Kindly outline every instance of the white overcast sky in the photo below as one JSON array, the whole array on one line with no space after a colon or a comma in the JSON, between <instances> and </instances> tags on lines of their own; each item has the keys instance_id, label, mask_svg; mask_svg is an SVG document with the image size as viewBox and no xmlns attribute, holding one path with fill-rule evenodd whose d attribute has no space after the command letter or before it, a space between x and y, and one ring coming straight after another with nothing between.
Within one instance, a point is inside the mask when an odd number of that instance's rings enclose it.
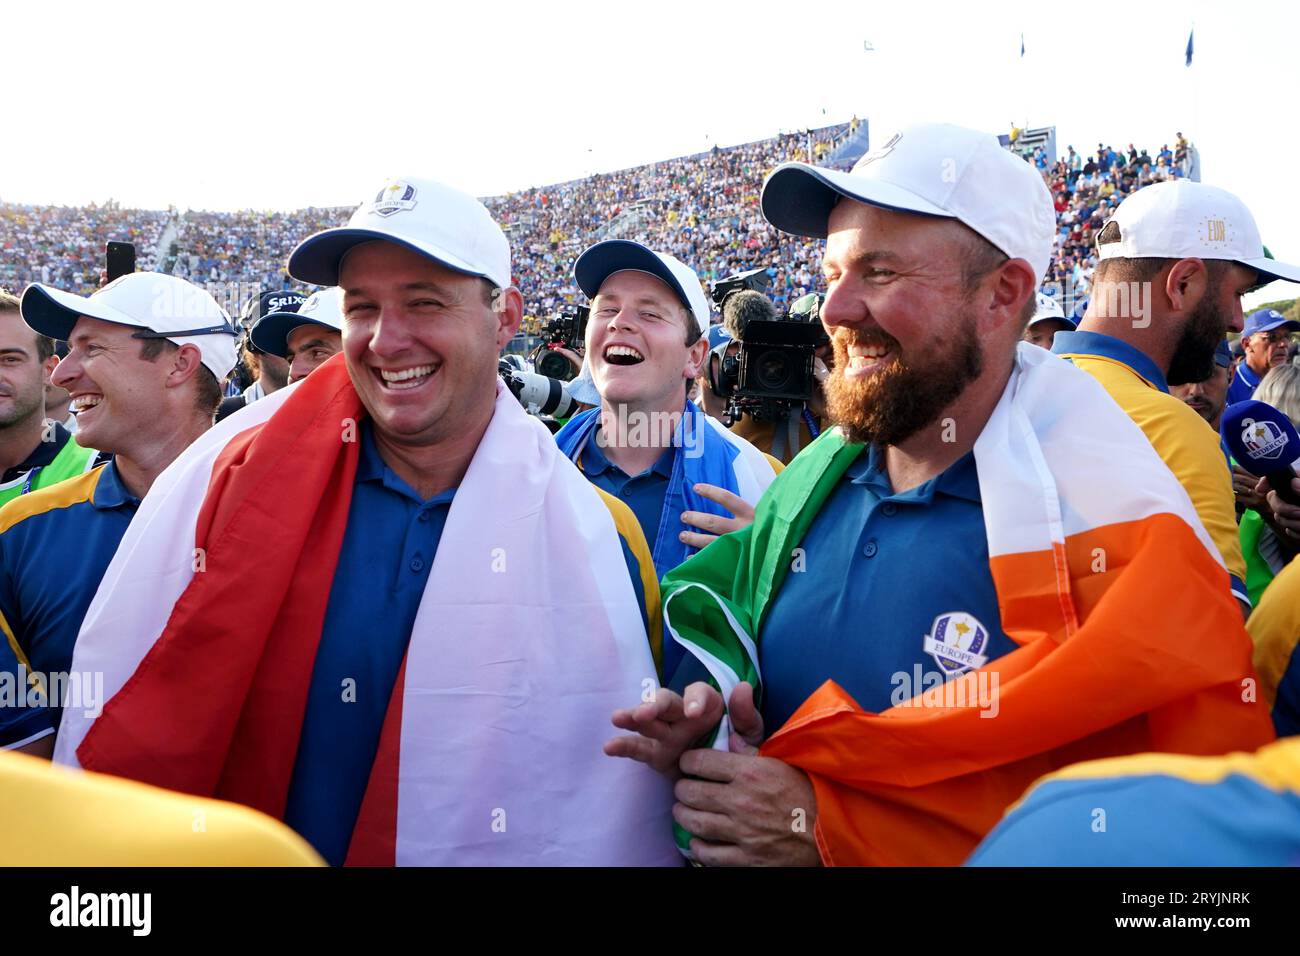
<instances>
[{"instance_id":1,"label":"white overcast sky","mask_svg":"<svg viewBox=\"0 0 1300 956\"><path fill-rule=\"evenodd\" d=\"M1258 1L1138 3L1014 1L1003 3L800 0L523 3L475 0L420 4L390 0L291 2L44 2L7 4L2 13L6 128L0 155L0 200L74 205L109 199L144 208L273 209L355 204L391 175L425 175L485 196L751 140L786 130L865 117L877 143L890 127L938 119L1003 133L1013 121L1057 126L1059 148L1095 149L1098 142L1156 150L1181 130L1200 147L1204 181L1234 190L1249 204L1273 253L1300 262L1300 57L1300 3ZM1186 69L1182 52L1195 26L1195 61ZM1298 286L1274 286L1263 298L1300 294Z\"/></svg>"}]
</instances>

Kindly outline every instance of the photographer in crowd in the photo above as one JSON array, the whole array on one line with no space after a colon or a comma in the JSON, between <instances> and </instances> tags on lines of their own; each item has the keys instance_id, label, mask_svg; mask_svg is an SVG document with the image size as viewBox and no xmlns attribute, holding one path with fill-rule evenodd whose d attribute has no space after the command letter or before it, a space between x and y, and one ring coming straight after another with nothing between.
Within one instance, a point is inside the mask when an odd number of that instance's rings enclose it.
<instances>
[{"instance_id":1,"label":"photographer in crowd","mask_svg":"<svg viewBox=\"0 0 1300 956\"><path fill-rule=\"evenodd\" d=\"M709 307L696 273L675 258L626 240L609 240L590 247L575 261L574 272L578 285L592 302L586 337L586 355L601 405L574 417L555 437L560 448L596 486L630 504L650 545L656 571L661 577L717 535L743 527L776 472L771 460L685 399L706 355ZM664 675L671 678L683 652L676 644L665 642Z\"/></svg>"}]
</instances>

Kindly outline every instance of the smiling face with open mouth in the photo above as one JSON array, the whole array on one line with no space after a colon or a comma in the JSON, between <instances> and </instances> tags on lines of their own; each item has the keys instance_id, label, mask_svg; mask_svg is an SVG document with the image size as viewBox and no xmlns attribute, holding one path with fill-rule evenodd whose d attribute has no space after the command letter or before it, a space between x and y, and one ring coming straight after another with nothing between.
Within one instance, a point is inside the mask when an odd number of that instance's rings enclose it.
<instances>
[{"instance_id":1,"label":"smiling face with open mouth","mask_svg":"<svg viewBox=\"0 0 1300 956\"><path fill-rule=\"evenodd\" d=\"M344 291L342 343L349 374L376 426L389 440L408 445L431 445L457 435L494 406L498 354L511 337L518 318L493 310L488 280L455 272L418 253L384 240L359 244L343 258L338 281Z\"/></svg>"},{"instance_id":2,"label":"smiling face with open mouth","mask_svg":"<svg viewBox=\"0 0 1300 956\"><path fill-rule=\"evenodd\" d=\"M70 334L68 355L61 360L51 376L52 384L67 390L71 398L70 409L76 417L79 443L109 453L128 456L155 432L159 423L159 409L171 363L162 359L151 361L142 357L143 342L133 337L134 328L81 316Z\"/></svg>"},{"instance_id":3,"label":"smiling face with open mouth","mask_svg":"<svg viewBox=\"0 0 1300 956\"><path fill-rule=\"evenodd\" d=\"M587 333L587 357L596 386L606 404L644 410L680 410L685 401L685 383L696 378L707 350L707 341L701 338L691 346L686 345L688 324L693 327L693 317L665 282L646 273L628 270L607 277L593 301Z\"/></svg>"}]
</instances>

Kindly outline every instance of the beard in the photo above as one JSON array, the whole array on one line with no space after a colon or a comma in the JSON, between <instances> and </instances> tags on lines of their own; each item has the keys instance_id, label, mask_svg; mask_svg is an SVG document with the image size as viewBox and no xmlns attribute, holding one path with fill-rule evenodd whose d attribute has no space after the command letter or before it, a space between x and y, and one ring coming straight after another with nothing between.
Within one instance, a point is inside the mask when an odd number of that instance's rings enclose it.
<instances>
[{"instance_id":1,"label":"beard","mask_svg":"<svg viewBox=\"0 0 1300 956\"><path fill-rule=\"evenodd\" d=\"M837 329L832 341L835 352L835 369L826 383L827 407L830 416L844 431L849 441L884 446L898 445L937 420L939 414L961 395L970 382L977 378L983 370L983 350L976 335L969 333L945 340L946 352L936 357L926 356L924 365L910 363L893 337L881 332L862 334L842 327ZM849 348L854 344L886 346L897 356L888 366L863 379L850 380L844 375L849 366ZM973 324L963 323L958 327L973 329Z\"/></svg>"},{"instance_id":2,"label":"beard","mask_svg":"<svg viewBox=\"0 0 1300 956\"><path fill-rule=\"evenodd\" d=\"M1217 281L1212 281L1185 325L1171 358L1167 376L1167 384L1171 386L1202 382L1211 377L1215 369L1215 353L1219 343L1226 335L1227 323L1217 308L1219 290Z\"/></svg>"}]
</instances>

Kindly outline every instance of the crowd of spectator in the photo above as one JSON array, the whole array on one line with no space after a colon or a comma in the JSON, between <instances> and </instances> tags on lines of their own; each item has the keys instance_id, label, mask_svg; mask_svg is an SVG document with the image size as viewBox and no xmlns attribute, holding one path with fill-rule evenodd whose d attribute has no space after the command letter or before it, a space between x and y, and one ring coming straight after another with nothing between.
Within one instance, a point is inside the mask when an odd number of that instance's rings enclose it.
<instances>
[{"instance_id":1,"label":"crowd of spectator","mask_svg":"<svg viewBox=\"0 0 1300 956\"><path fill-rule=\"evenodd\" d=\"M742 269L766 265L772 277L771 296L782 306L819 286L817 242L779 233L763 219L757 201L763 178L776 164L793 159L824 161L859 125L855 121L820 130L783 134L769 139L486 199L486 204L510 236L516 280L530 314L543 316L580 297L571 275L572 263L583 247L598 238L626 237L669 252L692 265L707 282ZM159 212L123 209L113 203L81 208L0 204L0 285L19 290L28 281L40 281L85 294L96 286L106 239L125 239L137 243L140 269L163 267L194 281L233 283L276 290L293 284L283 270L289 251L308 234L347 221L349 208L311 208L285 212ZM1040 170L1054 197L1059 227L1058 248L1045 281L1065 294L1067 308L1085 297L1096 261L1094 236L1126 194L1148 183L1187 176L1192 162L1190 145L1180 132L1172 149L1166 144L1154 155L1131 145L1121 151L1103 144L1086 156L1070 145L1063 157L1053 161L1040 146L1025 157ZM169 220L175 219L175 241L165 251L155 248Z\"/></svg>"},{"instance_id":2,"label":"crowd of spectator","mask_svg":"<svg viewBox=\"0 0 1300 956\"><path fill-rule=\"evenodd\" d=\"M80 207L0 204L0 287L20 291L29 282L38 281L84 295L97 288L104 265L105 243L110 240L135 242L137 249L137 267L142 270L156 270L155 250L167 223L175 214L174 210L150 211L124 208L111 200L105 204Z\"/></svg>"}]
</instances>

